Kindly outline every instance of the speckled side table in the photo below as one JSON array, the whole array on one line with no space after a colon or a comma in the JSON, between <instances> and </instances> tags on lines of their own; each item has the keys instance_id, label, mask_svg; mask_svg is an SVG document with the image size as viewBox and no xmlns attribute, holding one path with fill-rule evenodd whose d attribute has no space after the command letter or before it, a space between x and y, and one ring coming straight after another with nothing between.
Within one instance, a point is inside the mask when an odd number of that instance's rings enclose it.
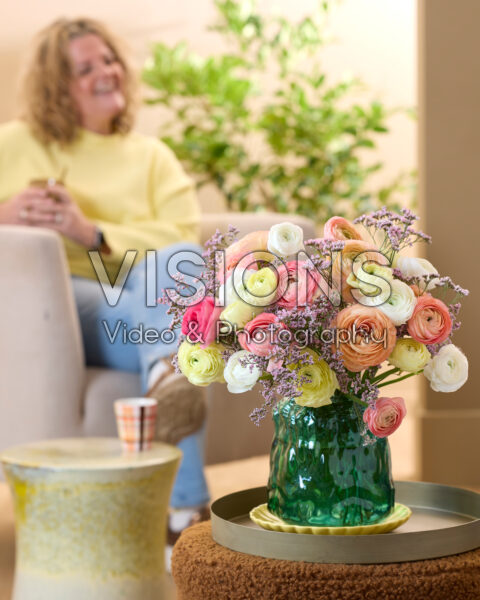
<instances>
[{"instance_id":1,"label":"speckled side table","mask_svg":"<svg viewBox=\"0 0 480 600\"><path fill-rule=\"evenodd\" d=\"M13 600L161 600L164 596L164 554L167 507L174 477L182 454L176 447L155 443L151 450L129 455L122 453L119 440L99 438L53 440L13 447L0 456L14 498L16 525L16 567Z\"/></svg>"}]
</instances>

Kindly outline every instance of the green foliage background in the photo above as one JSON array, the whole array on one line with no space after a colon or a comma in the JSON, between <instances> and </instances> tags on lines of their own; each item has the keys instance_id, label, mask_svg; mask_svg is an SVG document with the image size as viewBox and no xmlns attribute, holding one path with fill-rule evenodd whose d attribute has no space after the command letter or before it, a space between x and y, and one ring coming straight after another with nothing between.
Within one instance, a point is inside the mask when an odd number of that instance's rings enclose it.
<instances>
[{"instance_id":1,"label":"green foliage background","mask_svg":"<svg viewBox=\"0 0 480 600\"><path fill-rule=\"evenodd\" d=\"M162 138L184 163L188 171L197 175L198 186L214 183L223 195L230 209L243 211L265 209L302 214L322 223L334 214L351 217L384 204L396 209L398 193L414 193L414 173L402 173L389 185L375 192L369 189L369 177L383 166L381 162L367 163L364 151L375 149L377 135L388 133L387 119L394 112L375 100L361 104L352 100L364 86L357 78L329 84L321 63L321 52L326 43L326 16L330 9L330 2L320 2L316 13L294 24L281 17L265 17L257 8L253 0L214 0L218 13L218 22L211 28L222 36L229 51L205 58L197 56L184 42L172 47L157 43L143 73L144 82L155 92L146 102L163 104L168 110L170 117Z\"/></svg>"}]
</instances>

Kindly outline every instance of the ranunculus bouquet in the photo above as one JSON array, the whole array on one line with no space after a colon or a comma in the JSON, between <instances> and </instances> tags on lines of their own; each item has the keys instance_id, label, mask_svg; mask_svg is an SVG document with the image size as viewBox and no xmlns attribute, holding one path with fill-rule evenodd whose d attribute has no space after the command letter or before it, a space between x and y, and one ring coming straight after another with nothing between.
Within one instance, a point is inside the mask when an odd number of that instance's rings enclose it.
<instances>
[{"instance_id":1,"label":"ranunculus bouquet","mask_svg":"<svg viewBox=\"0 0 480 600\"><path fill-rule=\"evenodd\" d=\"M465 355L449 341L458 326L459 299L469 293L442 275L427 260L404 256L401 251L419 241L430 241L429 237L413 227L417 217L405 208L399 215L384 209L358 218L353 223L336 216L325 224L323 238L304 241L302 228L288 222L272 226L270 230L251 233L236 241L234 227L225 234L217 232L205 247L202 285L194 297L171 303L173 326L180 326L182 331L176 366L194 384L203 386L223 381L234 395L261 385L264 403L251 414L256 424L273 408L277 439L272 448L273 465L269 485L269 510L292 522L336 525L374 522L392 510L393 494L386 437L395 432L407 412L403 398L382 396L382 387L423 372L435 391L454 392L467 381L468 365ZM367 470L377 470L380 463L386 470L383 492L360 493L373 487L371 481L360 482ZM285 490L292 488L291 472L298 488L290 498ZM326 506L324 500L334 489L335 502ZM362 469L361 463L370 451L369 465ZM292 431L293 422L299 423L300 431ZM284 473L279 466L286 452ZM317 472L307 474L305 464Z\"/></svg>"}]
</instances>

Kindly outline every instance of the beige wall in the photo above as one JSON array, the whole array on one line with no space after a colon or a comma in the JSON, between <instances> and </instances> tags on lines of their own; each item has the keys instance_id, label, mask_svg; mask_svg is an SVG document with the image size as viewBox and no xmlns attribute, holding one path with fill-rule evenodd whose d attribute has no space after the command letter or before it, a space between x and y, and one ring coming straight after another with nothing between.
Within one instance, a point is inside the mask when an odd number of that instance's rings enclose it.
<instances>
[{"instance_id":1,"label":"beige wall","mask_svg":"<svg viewBox=\"0 0 480 600\"><path fill-rule=\"evenodd\" d=\"M148 53L148 44L159 39L171 44L186 39L201 55L218 51L219 41L215 34L206 32L206 27L214 18L213 0L83 0L81 4L70 0L2 0L0 26L0 77L2 93L0 97L0 123L12 117L15 108L14 89L21 60L30 39L37 30L59 16L87 15L102 19L129 41L140 67ZM416 103L415 76L416 48L415 27L416 13L415 0L343 0L332 12L330 19L331 33L337 42L326 50L323 59L326 71L335 80L349 73L363 78L369 86L372 94L393 106L412 106ZM401 115L391 119L392 134L384 138L380 136L378 156L386 163L385 174L377 177L375 185L386 181L401 169L409 169L415 166L416 124ZM259 0L265 14L276 11L295 19L312 11L318 0ZM145 133L154 134L158 132L161 119L158 110L144 107L139 115L138 128ZM219 204L214 199L203 196L202 201L207 210L219 209Z\"/></svg>"},{"instance_id":2,"label":"beige wall","mask_svg":"<svg viewBox=\"0 0 480 600\"><path fill-rule=\"evenodd\" d=\"M137 64L141 66L148 53L148 44L158 39L171 44L186 39L197 52L204 55L218 51L220 39L214 34L206 32L206 27L214 18L213 0L84 0L80 3L69 0L1 0L0 39L0 78L2 92L0 96L0 122L7 120L15 113L14 85L23 55L33 34L44 25L61 16L87 15L102 19L112 28L127 39L134 52ZM329 77L334 81L348 74L362 77L370 89L364 98L377 97L392 106L413 106L416 102L416 0L343 0L330 16L331 36L336 40L324 53L322 60ZM385 173L377 178L376 185L389 180L400 170L413 168L416 163L416 124L402 115L391 119L392 134L379 138L379 152L368 159L373 161L382 159L386 165ZM409 418L391 440L395 475L405 478L415 476L417 443L415 437L417 396L416 387L410 379L408 386L394 392L405 396L409 406ZM310 12L318 0L258 0L264 12L278 11L295 20ZM141 109L137 127L147 134L157 134L162 115L156 109L150 107ZM215 195L203 193L201 198L204 210L217 210L224 207Z\"/></svg>"},{"instance_id":3,"label":"beige wall","mask_svg":"<svg viewBox=\"0 0 480 600\"><path fill-rule=\"evenodd\" d=\"M478 34L480 7L478 0L464 0L454 4L449 0L420 0L419 27L419 129L420 189L428 232L433 236L434 242L428 249L428 258L460 285L470 289L470 295L463 305L461 316L463 326L453 340L468 356L470 363L469 381L457 392L449 395L427 391L426 407L421 426L422 472L424 479L454 484L480 485L480 373L476 364L480 331L479 320L476 313L480 296L479 270L473 250L478 239L478 224L480 217L478 169L480 164L480 121L478 117L480 102L480 38Z\"/></svg>"}]
</instances>

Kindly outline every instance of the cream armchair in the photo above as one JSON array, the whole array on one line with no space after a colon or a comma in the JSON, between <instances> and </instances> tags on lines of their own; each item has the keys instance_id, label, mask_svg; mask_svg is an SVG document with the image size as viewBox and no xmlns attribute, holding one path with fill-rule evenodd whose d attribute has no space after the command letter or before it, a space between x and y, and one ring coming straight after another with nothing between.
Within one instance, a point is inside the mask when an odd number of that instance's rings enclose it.
<instances>
[{"instance_id":1,"label":"cream armchair","mask_svg":"<svg viewBox=\"0 0 480 600\"><path fill-rule=\"evenodd\" d=\"M80 330L70 284L66 260L60 237L51 231L17 226L0 226L0 449L17 443L51 437L116 435L112 404L115 398L140 395L140 382L138 375L102 368L85 368ZM262 402L257 390L241 395L230 395L223 384L208 387L209 405L206 458L208 464L267 453L271 442L272 425L266 421L259 429L247 418L252 409ZM266 213L224 213L203 215L201 238L203 243L218 228L225 231L231 222L244 234L254 230L268 229L271 225L289 219L303 227L306 238L316 237L313 222L300 217Z\"/></svg>"}]
</instances>

